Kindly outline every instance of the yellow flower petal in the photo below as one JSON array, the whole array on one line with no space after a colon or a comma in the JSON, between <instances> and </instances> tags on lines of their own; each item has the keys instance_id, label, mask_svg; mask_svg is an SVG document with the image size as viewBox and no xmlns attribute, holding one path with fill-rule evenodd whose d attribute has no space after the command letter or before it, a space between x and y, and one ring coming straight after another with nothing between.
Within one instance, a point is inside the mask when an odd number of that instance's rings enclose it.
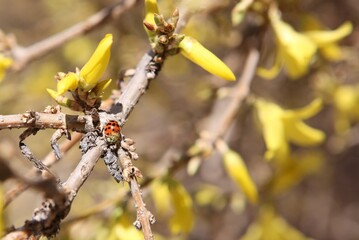
<instances>
[{"instance_id":1,"label":"yellow flower petal","mask_svg":"<svg viewBox=\"0 0 359 240\"><path fill-rule=\"evenodd\" d=\"M77 111L78 106L75 101L69 99L63 96L62 96L57 92L51 89L46 89L47 91L50 95L58 104L63 106L68 107L76 111Z\"/></svg>"},{"instance_id":2,"label":"yellow flower petal","mask_svg":"<svg viewBox=\"0 0 359 240\"><path fill-rule=\"evenodd\" d=\"M156 179L151 185L151 193L156 209L158 214L162 216L169 213L170 209L171 209L170 194L167 182L161 179Z\"/></svg>"},{"instance_id":3,"label":"yellow flower petal","mask_svg":"<svg viewBox=\"0 0 359 240\"><path fill-rule=\"evenodd\" d=\"M319 51L322 56L326 59L331 61L335 61L342 60L345 56L341 48L336 44L332 43L333 44L328 44L324 47L319 48Z\"/></svg>"},{"instance_id":4,"label":"yellow flower petal","mask_svg":"<svg viewBox=\"0 0 359 240\"><path fill-rule=\"evenodd\" d=\"M292 118L303 119L307 119L314 116L315 115L322 109L323 103L322 99L318 98L315 98L311 103L304 107L299 109L293 110L285 110L284 113L283 118L288 119Z\"/></svg>"},{"instance_id":5,"label":"yellow flower petal","mask_svg":"<svg viewBox=\"0 0 359 240\"><path fill-rule=\"evenodd\" d=\"M188 233L192 229L194 222L194 214L192 209L193 205L191 197L183 186L177 182L172 179L169 184L169 188L173 205L175 209L175 213L170 220L170 225L171 231L174 235L181 232Z\"/></svg>"},{"instance_id":6,"label":"yellow flower petal","mask_svg":"<svg viewBox=\"0 0 359 240\"><path fill-rule=\"evenodd\" d=\"M302 152L291 157L291 161L288 161L287 164L276 173L269 187L269 191L272 193L272 197L284 192L284 191L289 190L294 186L301 182L304 178L313 173L319 170L323 164L324 158L323 154L319 151L308 151L306 152Z\"/></svg>"},{"instance_id":7,"label":"yellow flower petal","mask_svg":"<svg viewBox=\"0 0 359 240\"><path fill-rule=\"evenodd\" d=\"M304 123L301 119L306 119L311 117L318 113L322 108L322 99L318 98L313 100L310 104L300 109L294 110L285 110L283 116L283 120L285 131L286 136L289 140L298 145L305 146L310 146L318 144L322 142L325 138L325 134L321 131L313 128Z\"/></svg>"},{"instance_id":8,"label":"yellow flower petal","mask_svg":"<svg viewBox=\"0 0 359 240\"><path fill-rule=\"evenodd\" d=\"M243 192L247 198L251 203L257 203L258 199L258 192L256 187L252 179L242 158L239 154L234 151L230 150L228 150L224 153L223 158L225 168L228 174L234 181L237 185Z\"/></svg>"},{"instance_id":9,"label":"yellow flower petal","mask_svg":"<svg viewBox=\"0 0 359 240\"><path fill-rule=\"evenodd\" d=\"M205 206L207 205L214 204L217 198L221 196L219 188L215 186L211 185L204 185L206 186L202 186L200 190L196 193L195 198L197 204L201 206Z\"/></svg>"},{"instance_id":10,"label":"yellow flower petal","mask_svg":"<svg viewBox=\"0 0 359 240\"><path fill-rule=\"evenodd\" d=\"M317 50L316 44L309 38L305 35L297 32L288 24L281 20L279 13L275 10L271 10L269 15L271 22L273 28L276 36L278 48L278 53L282 56L286 71L287 71L289 76L293 79L299 78L308 72L309 66L313 57Z\"/></svg>"},{"instance_id":11,"label":"yellow flower petal","mask_svg":"<svg viewBox=\"0 0 359 240\"><path fill-rule=\"evenodd\" d=\"M101 97L108 86L111 84L112 80L113 79L107 79L109 80L104 80L98 83L94 89L93 90L93 91L97 97Z\"/></svg>"},{"instance_id":12,"label":"yellow flower petal","mask_svg":"<svg viewBox=\"0 0 359 240\"><path fill-rule=\"evenodd\" d=\"M288 139L289 140L294 143L301 146L312 146L322 143L325 138L325 134L321 130L315 129L306 124L302 121L296 120L298 121L288 120L284 122L285 130L286 135Z\"/></svg>"},{"instance_id":13,"label":"yellow flower petal","mask_svg":"<svg viewBox=\"0 0 359 240\"><path fill-rule=\"evenodd\" d=\"M187 36L179 43L180 53L193 62L200 66L204 69L212 74L222 78L226 80L236 80L235 76L228 66L224 63L217 57L211 52L202 45L195 39Z\"/></svg>"},{"instance_id":14,"label":"yellow flower petal","mask_svg":"<svg viewBox=\"0 0 359 240\"><path fill-rule=\"evenodd\" d=\"M261 77L267 80L270 80L276 77L279 73L282 67L283 63L282 55L278 53L276 53L275 61L273 67L269 69L266 69L262 67L258 67L256 73Z\"/></svg>"},{"instance_id":15,"label":"yellow flower petal","mask_svg":"<svg viewBox=\"0 0 359 240\"><path fill-rule=\"evenodd\" d=\"M60 96L61 95L70 90L74 90L78 87L79 77L77 74L71 72L67 74L66 75L66 76L60 80L57 84L57 92Z\"/></svg>"},{"instance_id":16,"label":"yellow flower petal","mask_svg":"<svg viewBox=\"0 0 359 240\"><path fill-rule=\"evenodd\" d=\"M0 54L0 82L2 81L5 75L6 70L12 65L13 61L11 58L6 57L2 54Z\"/></svg>"},{"instance_id":17,"label":"yellow flower petal","mask_svg":"<svg viewBox=\"0 0 359 240\"><path fill-rule=\"evenodd\" d=\"M302 32L314 41L318 45L320 54L326 59L333 61L341 60L344 56L342 49L335 43L351 33L352 29L351 23L347 22L345 23L335 31L329 31L325 30L325 26L322 25L314 16L310 15L303 15L303 27L306 32ZM325 41L326 43L322 42Z\"/></svg>"},{"instance_id":18,"label":"yellow flower petal","mask_svg":"<svg viewBox=\"0 0 359 240\"><path fill-rule=\"evenodd\" d=\"M56 100L56 98L61 94L59 94L55 91L51 89L46 89L48 93L49 93L52 98Z\"/></svg>"},{"instance_id":19,"label":"yellow flower petal","mask_svg":"<svg viewBox=\"0 0 359 240\"><path fill-rule=\"evenodd\" d=\"M255 104L257 111L258 115L262 128L264 140L267 148L266 159L270 160L275 157L279 153L279 149L282 154L285 154L287 148L286 146L283 123L281 119L283 114L283 111L278 105L258 99Z\"/></svg>"},{"instance_id":20,"label":"yellow flower petal","mask_svg":"<svg viewBox=\"0 0 359 240\"><path fill-rule=\"evenodd\" d=\"M109 227L110 232L108 237L106 239L127 240L129 239L134 240L142 240L144 235L133 226L131 218L127 214L123 213L115 224L115 225L110 228Z\"/></svg>"},{"instance_id":21,"label":"yellow flower petal","mask_svg":"<svg viewBox=\"0 0 359 240\"><path fill-rule=\"evenodd\" d=\"M231 14L232 24L235 26L239 25L242 21L243 20L248 9L252 6L254 1L252 0L245 0L243 1L239 1L233 9Z\"/></svg>"},{"instance_id":22,"label":"yellow flower petal","mask_svg":"<svg viewBox=\"0 0 359 240\"><path fill-rule=\"evenodd\" d=\"M359 97L358 88L354 85L351 86L347 85L339 86L335 91L333 95L333 99L336 110L335 115L335 128L338 133L342 133L346 131L350 128L352 122L357 122L359 119L359 114L357 110L359 105Z\"/></svg>"},{"instance_id":23,"label":"yellow flower petal","mask_svg":"<svg viewBox=\"0 0 359 240\"><path fill-rule=\"evenodd\" d=\"M267 149L265 156L268 160L274 159L280 163L282 163L288 159L289 155L289 141L301 146L312 146L320 143L324 140L325 135L322 131L313 128L305 124L302 120L313 116L322 108L322 99L316 99L307 106L297 110L284 110L274 103L266 102L261 99L257 100L255 105L258 113L259 120L261 124L264 138Z\"/></svg>"},{"instance_id":24,"label":"yellow flower petal","mask_svg":"<svg viewBox=\"0 0 359 240\"><path fill-rule=\"evenodd\" d=\"M112 34L107 34L101 41L93 54L89 60L80 71L80 77L81 75L80 84L81 88L85 91L89 91L90 90L97 85L99 79L103 74L109 62L110 57L110 53L113 40Z\"/></svg>"},{"instance_id":25,"label":"yellow flower petal","mask_svg":"<svg viewBox=\"0 0 359 240\"><path fill-rule=\"evenodd\" d=\"M352 24L349 22L345 22L345 23L335 30L331 31L319 31L321 30L314 31L316 30L304 32L304 34L312 40L318 47L322 47L327 45L328 44L334 43L339 41L350 34L352 32L353 28Z\"/></svg>"}]
</instances>

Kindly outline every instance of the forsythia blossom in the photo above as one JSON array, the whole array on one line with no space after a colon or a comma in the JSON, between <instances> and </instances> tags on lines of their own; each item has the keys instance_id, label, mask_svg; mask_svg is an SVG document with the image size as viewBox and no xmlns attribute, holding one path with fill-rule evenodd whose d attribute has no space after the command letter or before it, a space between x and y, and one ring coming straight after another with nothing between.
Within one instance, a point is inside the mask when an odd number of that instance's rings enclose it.
<instances>
[{"instance_id":1,"label":"forsythia blossom","mask_svg":"<svg viewBox=\"0 0 359 240\"><path fill-rule=\"evenodd\" d=\"M282 66L286 71L291 79L295 79L305 75L308 71L314 57L318 50L321 52L329 51L328 49L333 47L331 46L352 32L352 24L348 22L339 27L337 30L331 31L324 31L316 30L304 32L301 33L296 31L287 23L281 19L279 11L275 8L271 8L269 11L269 16L270 22L276 36L277 50L274 66L271 69L257 68L257 74L266 79L271 79L277 76ZM332 58L328 60L334 60ZM323 56L326 57L325 53Z\"/></svg>"},{"instance_id":2,"label":"forsythia blossom","mask_svg":"<svg viewBox=\"0 0 359 240\"><path fill-rule=\"evenodd\" d=\"M325 139L325 134L320 130L310 127L302 121L315 115L322 107L322 102L320 99L316 99L307 106L303 108L294 110L285 110L273 103L258 99L255 104L258 115L259 121L262 127L263 135L267 150L265 157L269 160L274 159L281 161L285 161L289 155L289 142L293 143L300 146L313 146L321 143Z\"/></svg>"},{"instance_id":3,"label":"forsythia blossom","mask_svg":"<svg viewBox=\"0 0 359 240\"><path fill-rule=\"evenodd\" d=\"M192 229L194 222L193 203L191 198L189 194L183 186L178 182L168 177L163 178L155 180L151 185L152 189L151 193L157 210L159 214L167 214L173 212L169 223L172 234L184 233L188 233Z\"/></svg>"},{"instance_id":4,"label":"forsythia blossom","mask_svg":"<svg viewBox=\"0 0 359 240\"><path fill-rule=\"evenodd\" d=\"M75 94L86 104L90 106L94 105L102 96L104 90L109 86L111 79L99 82L100 77L102 76L109 62L110 56L110 52L113 40L112 38L112 34L107 34L101 41L93 54L87 63L83 66L81 70L76 69L76 72L60 73L58 75L57 91L47 89L48 93L60 104L74 109L76 104L73 100L67 98L62 95L68 91L70 91Z\"/></svg>"}]
</instances>

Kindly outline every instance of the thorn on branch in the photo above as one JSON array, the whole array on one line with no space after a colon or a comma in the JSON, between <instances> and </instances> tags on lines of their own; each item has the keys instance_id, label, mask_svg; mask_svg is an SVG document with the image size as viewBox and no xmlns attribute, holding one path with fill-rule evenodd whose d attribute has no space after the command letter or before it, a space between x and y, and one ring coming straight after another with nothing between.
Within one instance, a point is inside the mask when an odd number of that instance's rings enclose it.
<instances>
[{"instance_id":1,"label":"thorn on branch","mask_svg":"<svg viewBox=\"0 0 359 240\"><path fill-rule=\"evenodd\" d=\"M62 155L60 149L58 142L59 138L60 139L64 134L68 140L71 140L71 136L69 131L65 129L59 129L55 131L55 132L52 136L50 141L51 145L52 148L54 153L57 160L60 160Z\"/></svg>"}]
</instances>

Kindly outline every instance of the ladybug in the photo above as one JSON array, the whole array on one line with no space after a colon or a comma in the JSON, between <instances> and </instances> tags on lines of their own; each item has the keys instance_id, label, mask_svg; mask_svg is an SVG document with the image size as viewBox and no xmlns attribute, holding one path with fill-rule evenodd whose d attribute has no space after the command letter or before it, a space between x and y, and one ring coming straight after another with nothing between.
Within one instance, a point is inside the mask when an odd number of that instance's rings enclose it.
<instances>
[{"instance_id":1,"label":"ladybug","mask_svg":"<svg viewBox=\"0 0 359 240\"><path fill-rule=\"evenodd\" d=\"M111 121L107 122L104 128L104 132L106 141L111 144L116 143L121 137L121 130L120 126L118 122L114 120L109 120Z\"/></svg>"}]
</instances>

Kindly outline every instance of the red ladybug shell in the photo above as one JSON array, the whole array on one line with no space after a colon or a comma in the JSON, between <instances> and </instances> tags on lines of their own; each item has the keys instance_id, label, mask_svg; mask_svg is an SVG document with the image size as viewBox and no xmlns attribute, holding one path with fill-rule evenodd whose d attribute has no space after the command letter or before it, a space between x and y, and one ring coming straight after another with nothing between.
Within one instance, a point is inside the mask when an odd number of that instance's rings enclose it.
<instances>
[{"instance_id":1,"label":"red ladybug shell","mask_svg":"<svg viewBox=\"0 0 359 240\"><path fill-rule=\"evenodd\" d=\"M119 135L121 130L120 126L117 121L113 120L111 120L105 125L104 130L104 132L106 136L115 135Z\"/></svg>"}]
</instances>

